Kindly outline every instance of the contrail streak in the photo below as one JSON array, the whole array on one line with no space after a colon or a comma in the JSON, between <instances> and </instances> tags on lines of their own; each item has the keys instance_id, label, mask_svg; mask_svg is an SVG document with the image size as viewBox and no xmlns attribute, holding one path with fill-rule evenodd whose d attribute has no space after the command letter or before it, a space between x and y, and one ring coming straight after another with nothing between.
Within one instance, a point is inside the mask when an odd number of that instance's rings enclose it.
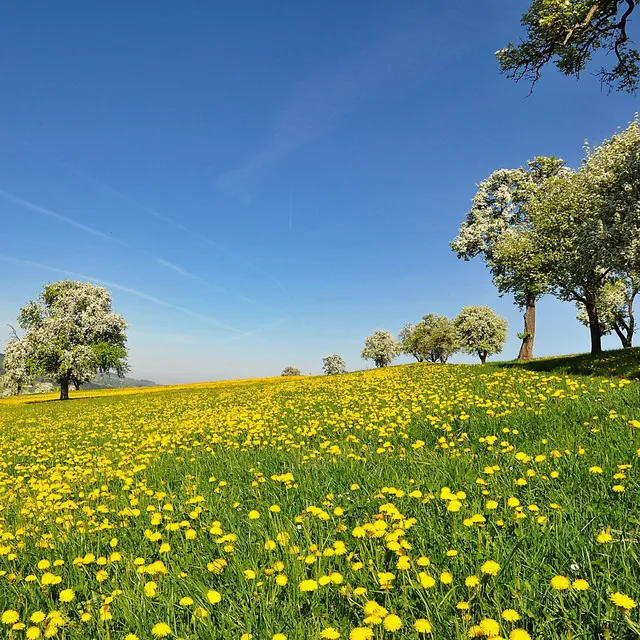
<instances>
[{"instance_id":1,"label":"contrail streak","mask_svg":"<svg viewBox=\"0 0 640 640\"><path fill-rule=\"evenodd\" d=\"M117 197L134 207L199 240L213 247L253 269L261 275L273 281L282 290L285 295L289 296L288 290L278 279L264 271L247 258L229 249L205 235L186 226L175 219L161 213L154 208L139 202L111 186L99 180L92 175L61 158L37 147L27 141L6 132L0 132L4 135L16 140L21 144L30 148L42 156L64 167L100 189Z\"/></svg>"},{"instance_id":2,"label":"contrail streak","mask_svg":"<svg viewBox=\"0 0 640 640\"><path fill-rule=\"evenodd\" d=\"M129 294L140 298L161 306L181 312L187 315L205 322L214 324L222 328L237 334L242 335L246 333L242 330L224 323L213 317L198 313L184 307L170 303L164 300L129 287L120 284L67 270L57 268L31 261L14 258L0 254L0 259L17 264L39 268L48 271L86 280L90 280L97 283Z\"/></svg>"},{"instance_id":3,"label":"contrail streak","mask_svg":"<svg viewBox=\"0 0 640 640\"><path fill-rule=\"evenodd\" d=\"M130 250L133 250L150 258L159 264L193 280L197 281L221 292L228 293L226 289L219 285L211 283L204 279L144 249L136 247L117 237L112 234L107 234L98 230L78 222L71 218L21 197L0 188L0 194L10 201L25 208L50 217L60 222ZM236 294L230 294L256 304L262 304Z\"/></svg>"},{"instance_id":4,"label":"contrail streak","mask_svg":"<svg viewBox=\"0 0 640 640\"><path fill-rule=\"evenodd\" d=\"M50 217L90 234L94 235L103 239L126 247L131 248L128 244L110 235L78 222L52 210L38 205L30 201L4 190L0 188L0 195L13 202L23 207Z\"/></svg>"}]
</instances>

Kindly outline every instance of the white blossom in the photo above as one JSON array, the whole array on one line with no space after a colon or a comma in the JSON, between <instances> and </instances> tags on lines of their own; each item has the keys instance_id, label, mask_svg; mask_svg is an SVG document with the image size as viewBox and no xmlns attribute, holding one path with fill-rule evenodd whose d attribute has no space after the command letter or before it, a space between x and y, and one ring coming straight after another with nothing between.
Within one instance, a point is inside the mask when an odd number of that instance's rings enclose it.
<instances>
[{"instance_id":1,"label":"white blossom","mask_svg":"<svg viewBox=\"0 0 640 640\"><path fill-rule=\"evenodd\" d=\"M323 358L323 371L328 375L332 375L341 374L346 371L346 363L340 355L336 354L332 354Z\"/></svg>"},{"instance_id":2,"label":"white blossom","mask_svg":"<svg viewBox=\"0 0 640 640\"><path fill-rule=\"evenodd\" d=\"M384 367L391 363L401 352L400 344L390 332L385 330L377 330L365 340L365 346L361 354L362 359L369 359L374 361L377 367Z\"/></svg>"}]
</instances>

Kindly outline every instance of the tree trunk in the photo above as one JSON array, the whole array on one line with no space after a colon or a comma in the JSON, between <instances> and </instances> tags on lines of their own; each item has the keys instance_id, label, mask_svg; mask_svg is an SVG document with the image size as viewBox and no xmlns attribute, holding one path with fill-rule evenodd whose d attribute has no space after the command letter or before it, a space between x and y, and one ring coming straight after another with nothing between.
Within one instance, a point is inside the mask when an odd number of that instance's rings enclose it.
<instances>
[{"instance_id":1,"label":"tree trunk","mask_svg":"<svg viewBox=\"0 0 640 640\"><path fill-rule=\"evenodd\" d=\"M590 294L585 297L585 306L589 320L589 324L591 343L591 354L598 354L602 353L602 349L601 330L598 313L596 305L595 296Z\"/></svg>"},{"instance_id":2,"label":"tree trunk","mask_svg":"<svg viewBox=\"0 0 640 640\"><path fill-rule=\"evenodd\" d=\"M60 379L60 400L69 400L69 377L64 377Z\"/></svg>"},{"instance_id":3,"label":"tree trunk","mask_svg":"<svg viewBox=\"0 0 640 640\"><path fill-rule=\"evenodd\" d=\"M485 352L478 352L478 354L482 364L484 365L486 363L487 353Z\"/></svg>"},{"instance_id":4,"label":"tree trunk","mask_svg":"<svg viewBox=\"0 0 640 640\"><path fill-rule=\"evenodd\" d=\"M536 295L531 293L527 293L526 300L526 304L524 316L524 335L518 356L518 360L529 360L533 359L533 350L535 334L536 308Z\"/></svg>"},{"instance_id":5,"label":"tree trunk","mask_svg":"<svg viewBox=\"0 0 640 640\"><path fill-rule=\"evenodd\" d=\"M628 328L621 327L617 322L613 324L613 328L615 332L618 336L621 341L623 348L630 348L632 345L632 333L630 333Z\"/></svg>"}]
</instances>

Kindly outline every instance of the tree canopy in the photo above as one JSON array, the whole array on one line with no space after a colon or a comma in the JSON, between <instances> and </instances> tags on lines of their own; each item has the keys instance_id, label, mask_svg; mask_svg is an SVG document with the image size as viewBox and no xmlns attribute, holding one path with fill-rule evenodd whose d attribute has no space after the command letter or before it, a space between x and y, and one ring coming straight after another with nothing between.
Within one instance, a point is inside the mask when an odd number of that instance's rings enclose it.
<instances>
[{"instance_id":1,"label":"tree canopy","mask_svg":"<svg viewBox=\"0 0 640 640\"><path fill-rule=\"evenodd\" d=\"M298 376L302 375L300 369L294 366L288 366L282 371L281 375L286 377L289 376Z\"/></svg>"},{"instance_id":2,"label":"tree canopy","mask_svg":"<svg viewBox=\"0 0 640 640\"><path fill-rule=\"evenodd\" d=\"M362 359L369 359L374 361L377 367L383 367L388 365L401 353L401 349L400 345L393 335L389 331L381 330L376 330L373 334L366 338L364 348L361 354Z\"/></svg>"},{"instance_id":3,"label":"tree canopy","mask_svg":"<svg viewBox=\"0 0 640 640\"><path fill-rule=\"evenodd\" d=\"M465 306L454 320L454 325L457 331L460 343L460 348L464 353L478 355L483 365L486 361L487 357L501 352L506 341L508 322L487 306Z\"/></svg>"},{"instance_id":4,"label":"tree canopy","mask_svg":"<svg viewBox=\"0 0 640 640\"><path fill-rule=\"evenodd\" d=\"M122 377L128 369L126 359L126 323L122 317L112 311L112 300L108 290L93 284L67 280L45 285L37 301L32 301L19 311L18 324L26 333L8 345L7 352L21 355L4 361L8 376L17 375L21 371L53 378L60 384L60 399L68 399L69 384L74 383L77 387L89 381L99 372L114 370Z\"/></svg>"},{"instance_id":5,"label":"tree canopy","mask_svg":"<svg viewBox=\"0 0 640 640\"><path fill-rule=\"evenodd\" d=\"M549 179L537 193L531 204L532 221L535 228L535 241L542 259L542 265L549 278L550 289L559 299L579 302L584 305L589 321L592 353L601 353L601 326L597 302L603 288L611 276L628 276L639 271L640 263L640 124L636 118L629 126L594 148L587 148L585 157L578 171L565 173Z\"/></svg>"},{"instance_id":6,"label":"tree canopy","mask_svg":"<svg viewBox=\"0 0 640 640\"><path fill-rule=\"evenodd\" d=\"M419 363L424 361L446 363L451 355L458 350L458 340L456 331L451 320L437 314L426 314L420 323L408 324L401 330L399 337L402 350L405 354L414 356Z\"/></svg>"},{"instance_id":7,"label":"tree canopy","mask_svg":"<svg viewBox=\"0 0 640 640\"><path fill-rule=\"evenodd\" d=\"M602 83L613 89L636 93L638 86L640 53L634 48L628 31L631 15L640 2L636 0L534 0L520 21L527 34L522 42L516 45L512 42L496 53L501 69L510 79L530 81L534 87L546 65L552 62L564 75L579 77L591 61L594 54L600 51L610 54L613 64L608 68L601 68L597 73Z\"/></svg>"},{"instance_id":8,"label":"tree canopy","mask_svg":"<svg viewBox=\"0 0 640 640\"><path fill-rule=\"evenodd\" d=\"M345 373L346 369L346 362L340 355L336 354L332 354L323 358L323 370L326 375L333 375Z\"/></svg>"}]
</instances>

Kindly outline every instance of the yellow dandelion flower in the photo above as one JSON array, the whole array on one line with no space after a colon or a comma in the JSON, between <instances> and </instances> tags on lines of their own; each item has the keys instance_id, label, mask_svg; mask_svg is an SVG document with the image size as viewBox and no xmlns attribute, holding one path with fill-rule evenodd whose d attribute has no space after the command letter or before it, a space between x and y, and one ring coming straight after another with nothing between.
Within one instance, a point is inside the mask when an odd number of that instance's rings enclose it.
<instances>
[{"instance_id":1,"label":"yellow dandelion flower","mask_svg":"<svg viewBox=\"0 0 640 640\"><path fill-rule=\"evenodd\" d=\"M400 617L394 614L390 614L384 618L383 626L387 631L394 632L398 630L403 626Z\"/></svg>"},{"instance_id":2,"label":"yellow dandelion flower","mask_svg":"<svg viewBox=\"0 0 640 640\"><path fill-rule=\"evenodd\" d=\"M414 628L417 633L428 634L432 632L432 625L430 621L426 619L420 618L422 619L417 619L414 623Z\"/></svg>"},{"instance_id":3,"label":"yellow dandelion flower","mask_svg":"<svg viewBox=\"0 0 640 640\"><path fill-rule=\"evenodd\" d=\"M530 634L525 630L521 628L516 629L512 630L509 636L509 640L532 640Z\"/></svg>"},{"instance_id":4,"label":"yellow dandelion flower","mask_svg":"<svg viewBox=\"0 0 640 640\"><path fill-rule=\"evenodd\" d=\"M633 599L626 595L620 592L615 592L608 597L617 607L626 611L629 611L637 606L637 603Z\"/></svg>"},{"instance_id":5,"label":"yellow dandelion flower","mask_svg":"<svg viewBox=\"0 0 640 640\"><path fill-rule=\"evenodd\" d=\"M488 575L495 576L497 575L501 568L501 567L497 562L490 560L484 562L481 568L481 572Z\"/></svg>"},{"instance_id":6,"label":"yellow dandelion flower","mask_svg":"<svg viewBox=\"0 0 640 640\"><path fill-rule=\"evenodd\" d=\"M206 597L207 601L211 604L216 604L220 602L221 600L221 595L218 591L214 590L209 590L206 595Z\"/></svg>"},{"instance_id":7,"label":"yellow dandelion flower","mask_svg":"<svg viewBox=\"0 0 640 640\"><path fill-rule=\"evenodd\" d=\"M589 584L587 580L583 579L576 579L572 584L572 588L577 591L584 591L588 590L590 585Z\"/></svg>"},{"instance_id":8,"label":"yellow dandelion flower","mask_svg":"<svg viewBox=\"0 0 640 640\"><path fill-rule=\"evenodd\" d=\"M73 601L75 597L75 592L71 589L65 589L60 592L59 597L59 601L67 603Z\"/></svg>"},{"instance_id":9,"label":"yellow dandelion flower","mask_svg":"<svg viewBox=\"0 0 640 640\"><path fill-rule=\"evenodd\" d=\"M374 633L372 629L368 627L357 627L352 629L349 635L349 640L370 640L374 638Z\"/></svg>"},{"instance_id":10,"label":"yellow dandelion flower","mask_svg":"<svg viewBox=\"0 0 640 640\"><path fill-rule=\"evenodd\" d=\"M495 619L489 618L484 618L479 624L480 627L485 635L489 637L498 636L500 629L500 625Z\"/></svg>"},{"instance_id":11,"label":"yellow dandelion flower","mask_svg":"<svg viewBox=\"0 0 640 640\"><path fill-rule=\"evenodd\" d=\"M420 572L418 575L420 583L423 588L431 588L436 584L436 580L431 576L425 572Z\"/></svg>"},{"instance_id":12,"label":"yellow dandelion flower","mask_svg":"<svg viewBox=\"0 0 640 640\"><path fill-rule=\"evenodd\" d=\"M319 586L317 581L310 579L302 581L298 584L300 592L311 592L317 590Z\"/></svg>"},{"instance_id":13,"label":"yellow dandelion flower","mask_svg":"<svg viewBox=\"0 0 640 640\"><path fill-rule=\"evenodd\" d=\"M560 591L568 589L570 585L570 580L566 577L561 575L557 575L551 579L550 583L553 589Z\"/></svg>"},{"instance_id":14,"label":"yellow dandelion flower","mask_svg":"<svg viewBox=\"0 0 640 640\"><path fill-rule=\"evenodd\" d=\"M47 572L42 575L41 582L42 586L47 586L59 584L62 580L62 578L56 575L49 572Z\"/></svg>"},{"instance_id":15,"label":"yellow dandelion flower","mask_svg":"<svg viewBox=\"0 0 640 640\"><path fill-rule=\"evenodd\" d=\"M171 627L167 624L163 622L158 622L152 628L151 632L154 637L163 638L169 636L172 632Z\"/></svg>"},{"instance_id":16,"label":"yellow dandelion flower","mask_svg":"<svg viewBox=\"0 0 640 640\"><path fill-rule=\"evenodd\" d=\"M320 632L320 637L326 640L336 640L341 637L340 632L336 629L332 627L328 627Z\"/></svg>"},{"instance_id":17,"label":"yellow dandelion flower","mask_svg":"<svg viewBox=\"0 0 640 640\"><path fill-rule=\"evenodd\" d=\"M12 625L18 622L20 618L20 616L18 612L14 610L9 609L4 611L0 617L1 622L6 625Z\"/></svg>"},{"instance_id":18,"label":"yellow dandelion flower","mask_svg":"<svg viewBox=\"0 0 640 640\"><path fill-rule=\"evenodd\" d=\"M607 531L606 530L602 530L598 535L596 539L598 543L605 544L611 542L613 538L611 534Z\"/></svg>"},{"instance_id":19,"label":"yellow dandelion flower","mask_svg":"<svg viewBox=\"0 0 640 640\"><path fill-rule=\"evenodd\" d=\"M515 622L520 620L520 616L518 612L513 609L504 609L501 614L503 619L509 622Z\"/></svg>"}]
</instances>

